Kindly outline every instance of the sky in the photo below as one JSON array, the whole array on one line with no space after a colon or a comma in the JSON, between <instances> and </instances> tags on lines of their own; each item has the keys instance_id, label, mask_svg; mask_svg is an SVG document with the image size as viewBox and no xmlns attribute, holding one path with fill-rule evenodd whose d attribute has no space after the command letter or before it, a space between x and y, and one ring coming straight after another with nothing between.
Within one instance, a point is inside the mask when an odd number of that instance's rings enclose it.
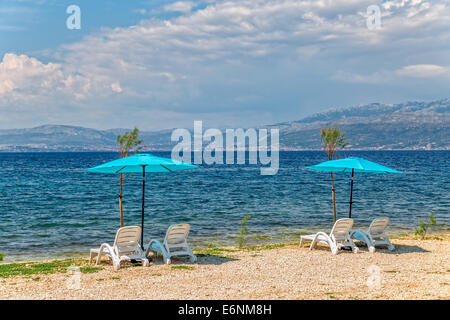
<instances>
[{"instance_id":1,"label":"sky","mask_svg":"<svg viewBox=\"0 0 450 320\"><path fill-rule=\"evenodd\" d=\"M101 129L138 127L142 130L156 130L173 128L192 128L194 120L202 120L207 127L251 127L301 119L306 116L332 108L364 104L373 102L394 103L418 100L432 100L450 97L450 0L423 1L419 0L378 1L374 0L202 0L176 1L152 0L79 0L0 0L0 129L32 127L47 124L75 125ZM66 21L71 14L66 11L71 4L80 7L80 29L67 29ZM374 28L373 11L367 10L370 5L379 7L379 27Z\"/></svg>"}]
</instances>

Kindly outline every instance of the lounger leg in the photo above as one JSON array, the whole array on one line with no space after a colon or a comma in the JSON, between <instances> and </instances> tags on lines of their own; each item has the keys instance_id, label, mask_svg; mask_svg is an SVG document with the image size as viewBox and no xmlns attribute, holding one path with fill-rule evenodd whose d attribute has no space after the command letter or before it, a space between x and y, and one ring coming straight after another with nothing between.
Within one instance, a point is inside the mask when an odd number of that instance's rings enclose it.
<instances>
[{"instance_id":1,"label":"lounger leg","mask_svg":"<svg viewBox=\"0 0 450 320\"><path fill-rule=\"evenodd\" d=\"M112 247L105 243L101 245L99 250L96 262L96 265L100 264L101 259L104 250L107 250L109 254L108 254L113 262L119 257L116 257L115 253Z\"/></svg>"},{"instance_id":2,"label":"lounger leg","mask_svg":"<svg viewBox=\"0 0 450 320\"><path fill-rule=\"evenodd\" d=\"M386 236L386 241L388 246L388 250L391 251L395 250L395 247Z\"/></svg>"},{"instance_id":3,"label":"lounger leg","mask_svg":"<svg viewBox=\"0 0 450 320\"><path fill-rule=\"evenodd\" d=\"M190 247L188 248L189 252L190 262L193 263L195 263L197 260L196 254L195 256L194 254Z\"/></svg>"},{"instance_id":4,"label":"lounger leg","mask_svg":"<svg viewBox=\"0 0 450 320\"><path fill-rule=\"evenodd\" d=\"M103 245L102 245L99 250L96 261L96 265L99 265L100 263L103 252L103 247L104 249Z\"/></svg>"},{"instance_id":5,"label":"lounger leg","mask_svg":"<svg viewBox=\"0 0 450 320\"><path fill-rule=\"evenodd\" d=\"M316 236L311 243L310 248L310 250L315 249L317 246L317 240L318 242L317 237L318 236Z\"/></svg>"},{"instance_id":6,"label":"lounger leg","mask_svg":"<svg viewBox=\"0 0 450 320\"><path fill-rule=\"evenodd\" d=\"M339 249L335 244L331 242L331 244L329 241L328 245L329 244L331 251L333 255L337 255L339 250Z\"/></svg>"},{"instance_id":7,"label":"lounger leg","mask_svg":"<svg viewBox=\"0 0 450 320\"><path fill-rule=\"evenodd\" d=\"M93 257L94 257L96 253L92 251L90 251L90 256L89 263L92 263Z\"/></svg>"},{"instance_id":8,"label":"lounger leg","mask_svg":"<svg viewBox=\"0 0 450 320\"><path fill-rule=\"evenodd\" d=\"M368 247L368 249L370 253L374 253L376 250L375 241L371 235L369 234L368 233L367 237L363 234L366 241L365 241Z\"/></svg>"}]
</instances>

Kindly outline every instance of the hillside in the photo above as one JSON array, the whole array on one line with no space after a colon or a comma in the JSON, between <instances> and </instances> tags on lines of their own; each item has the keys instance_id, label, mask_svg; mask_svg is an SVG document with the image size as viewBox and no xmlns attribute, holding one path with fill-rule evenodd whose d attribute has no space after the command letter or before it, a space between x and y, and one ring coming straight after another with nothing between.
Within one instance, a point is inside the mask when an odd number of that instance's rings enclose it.
<instances>
[{"instance_id":1,"label":"hillside","mask_svg":"<svg viewBox=\"0 0 450 320\"><path fill-rule=\"evenodd\" d=\"M450 98L431 102L410 102L392 105L380 104L372 104L340 109L334 109L313 115L297 121L277 124L269 127L280 127L280 148L285 149L320 149L320 128L330 124L339 124L343 131L345 131L350 144L347 148L358 149L411 149L415 150L434 149L450 149Z\"/></svg>"},{"instance_id":2,"label":"hillside","mask_svg":"<svg viewBox=\"0 0 450 320\"><path fill-rule=\"evenodd\" d=\"M280 128L280 150L309 150L320 149L320 128L330 124L338 124L346 133L350 149L381 150L403 149L418 150L450 150L450 98L428 102L409 102L391 105L375 103L345 108L332 109L325 112L314 114L300 120L265 126L264 128ZM35 128L23 129L0 130L0 151L101 151L116 150L116 136L127 129L99 130L74 126L56 125L44 125ZM171 130L150 132L140 132L147 150L171 150L175 143L170 142Z\"/></svg>"}]
</instances>

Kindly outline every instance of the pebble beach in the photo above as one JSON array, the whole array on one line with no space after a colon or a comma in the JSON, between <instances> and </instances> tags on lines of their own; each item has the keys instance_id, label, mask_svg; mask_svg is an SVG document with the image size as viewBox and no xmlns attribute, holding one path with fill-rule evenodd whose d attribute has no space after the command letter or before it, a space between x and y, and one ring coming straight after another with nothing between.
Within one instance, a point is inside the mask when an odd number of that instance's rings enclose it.
<instances>
[{"instance_id":1,"label":"pebble beach","mask_svg":"<svg viewBox=\"0 0 450 320\"><path fill-rule=\"evenodd\" d=\"M390 252L386 249L379 249L374 253L370 253L363 246L357 254L342 250L338 255L332 255L327 247L320 245L316 250L310 251L307 245L302 247L294 243L259 246L241 249L231 247L209 250L197 250L198 262L191 264L181 259L173 261L171 265L164 265L160 258L155 258L148 268L124 262L120 270L115 271L106 258L96 272L80 274L78 289L70 286L70 274L63 272L49 274L8 276L0 279L0 299L446 299L450 299L450 234L426 238L426 240L414 238L405 239L401 238L391 240L396 247L395 251ZM89 266L88 261L84 259L82 263Z\"/></svg>"}]
</instances>

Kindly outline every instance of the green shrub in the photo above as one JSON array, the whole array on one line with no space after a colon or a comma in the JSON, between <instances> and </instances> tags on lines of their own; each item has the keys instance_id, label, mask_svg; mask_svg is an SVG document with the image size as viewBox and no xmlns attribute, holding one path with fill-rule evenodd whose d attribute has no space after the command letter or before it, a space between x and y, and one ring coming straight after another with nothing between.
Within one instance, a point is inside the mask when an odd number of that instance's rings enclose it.
<instances>
[{"instance_id":1,"label":"green shrub","mask_svg":"<svg viewBox=\"0 0 450 320\"><path fill-rule=\"evenodd\" d=\"M245 215L247 216L244 216L240 223L241 226L239 231L238 238L238 243L240 248L244 247L246 244L247 240L245 236L247 233L248 235L248 228L247 230L246 224L247 220L251 218L251 216L249 215Z\"/></svg>"},{"instance_id":2,"label":"green shrub","mask_svg":"<svg viewBox=\"0 0 450 320\"><path fill-rule=\"evenodd\" d=\"M437 225L437 222L433 214L430 214L428 221L422 220L421 221L418 226L415 227L415 235L421 236L422 238L423 239L424 239L430 227Z\"/></svg>"}]
</instances>

